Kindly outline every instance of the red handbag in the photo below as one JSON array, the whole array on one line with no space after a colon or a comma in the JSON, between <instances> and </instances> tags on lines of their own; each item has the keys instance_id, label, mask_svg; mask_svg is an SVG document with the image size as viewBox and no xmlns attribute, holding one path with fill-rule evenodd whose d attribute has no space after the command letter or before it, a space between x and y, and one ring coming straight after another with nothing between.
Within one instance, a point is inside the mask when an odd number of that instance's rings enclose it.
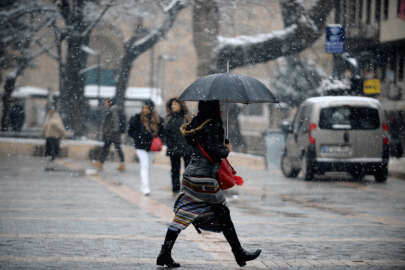
<instances>
[{"instance_id":1,"label":"red handbag","mask_svg":"<svg viewBox=\"0 0 405 270\"><path fill-rule=\"evenodd\" d=\"M232 187L236 184L238 185L242 185L243 183L243 178L235 174L237 173L234 169L230 163L226 158L225 158L221 160L219 169L218 170L218 180L222 190L228 189ZM202 147L198 142L197 145L204 155L209 161L213 163L213 160L208 154Z\"/></svg>"},{"instance_id":2,"label":"red handbag","mask_svg":"<svg viewBox=\"0 0 405 270\"><path fill-rule=\"evenodd\" d=\"M158 152L162 150L162 143L161 139L157 136L155 136L152 140L151 146L150 149L151 152Z\"/></svg>"}]
</instances>

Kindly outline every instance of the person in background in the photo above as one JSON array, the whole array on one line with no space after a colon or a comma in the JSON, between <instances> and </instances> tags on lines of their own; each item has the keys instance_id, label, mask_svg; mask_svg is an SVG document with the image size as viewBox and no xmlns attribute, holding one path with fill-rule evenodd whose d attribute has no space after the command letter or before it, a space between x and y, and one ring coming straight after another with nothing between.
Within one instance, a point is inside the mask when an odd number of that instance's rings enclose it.
<instances>
[{"instance_id":1,"label":"person in background","mask_svg":"<svg viewBox=\"0 0 405 270\"><path fill-rule=\"evenodd\" d=\"M51 156L50 161L54 161L59 154L60 148L60 140L65 137L66 131L63 124L62 120L58 112L53 105L47 112L43 128L43 135L46 139L45 152L45 156Z\"/></svg>"},{"instance_id":2,"label":"person in background","mask_svg":"<svg viewBox=\"0 0 405 270\"><path fill-rule=\"evenodd\" d=\"M181 158L183 158L184 163L184 167L187 167L192 153L192 149L187 143L184 137L181 133L180 128L183 124L189 120L188 114L188 110L184 102L181 101L176 98L171 98L166 105L167 115L165 119L164 126L164 141L167 147L167 154L170 158L171 166L171 171L172 189L173 193L178 193L180 190L180 178Z\"/></svg>"},{"instance_id":3,"label":"person in background","mask_svg":"<svg viewBox=\"0 0 405 270\"><path fill-rule=\"evenodd\" d=\"M244 266L246 262L257 258L262 253L260 249L250 252L242 248L232 221L229 209L226 204L226 200L222 190L219 185L217 172L221 159L227 157L232 150L232 144L225 144L219 101L200 101L198 105L198 114L193 118L191 122L182 126L182 133L185 137L188 144L192 145L193 151L191 159L183 175L182 184L182 191L178 196L174 204L174 209L175 215L167 230L164 242L157 258L157 265L172 267L180 267L180 264L174 261L171 255L171 251L176 240L180 232L188 227L192 223L198 231L202 229L217 232L222 232L231 247L238 266ZM213 163L204 155L200 147L213 159Z\"/></svg>"},{"instance_id":4,"label":"person in background","mask_svg":"<svg viewBox=\"0 0 405 270\"><path fill-rule=\"evenodd\" d=\"M120 120L119 119L119 110L118 106L114 104L113 100L111 98L107 98L104 102L105 110L105 114L102 131L103 136L104 146L101 153L100 160L95 162L94 166L99 169L103 169L103 165L109 152L111 144L114 144L115 148L118 153L120 161L120 166L116 169L119 171L125 171L125 158L121 146Z\"/></svg>"},{"instance_id":5,"label":"person in background","mask_svg":"<svg viewBox=\"0 0 405 270\"><path fill-rule=\"evenodd\" d=\"M154 152L150 151L152 141L155 136L162 137L162 131L163 131L161 118L155 110L155 106L152 100L146 100L142 107L141 113L135 115L130 118L128 130L128 135L133 138L136 152L140 162L140 176L141 180L140 191L147 197L150 193L149 181L150 175L150 171L154 158Z\"/></svg>"}]
</instances>

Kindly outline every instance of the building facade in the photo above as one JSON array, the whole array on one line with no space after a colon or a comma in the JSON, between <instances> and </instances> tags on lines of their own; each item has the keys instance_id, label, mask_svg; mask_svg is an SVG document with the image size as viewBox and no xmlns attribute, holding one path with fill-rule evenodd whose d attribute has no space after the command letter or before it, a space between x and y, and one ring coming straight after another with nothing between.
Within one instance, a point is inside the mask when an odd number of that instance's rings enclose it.
<instances>
[{"instance_id":1,"label":"building facade","mask_svg":"<svg viewBox=\"0 0 405 270\"><path fill-rule=\"evenodd\" d=\"M381 90L377 97L383 103L385 110L389 112L396 111L405 110L405 88L404 71L405 49L405 15L403 14L405 6L405 1L401 0L339 0L336 5L336 22L344 26L346 35L346 50L351 56L356 58L358 62L360 74L364 80L371 79L375 79L379 80L381 86Z\"/></svg>"}]
</instances>

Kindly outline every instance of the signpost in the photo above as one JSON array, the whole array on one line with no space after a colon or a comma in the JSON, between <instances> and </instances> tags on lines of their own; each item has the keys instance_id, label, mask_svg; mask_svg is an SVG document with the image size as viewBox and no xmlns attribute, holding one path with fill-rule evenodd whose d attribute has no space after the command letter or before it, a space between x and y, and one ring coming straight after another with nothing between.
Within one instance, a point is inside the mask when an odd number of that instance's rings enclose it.
<instances>
[{"instance_id":1,"label":"signpost","mask_svg":"<svg viewBox=\"0 0 405 270\"><path fill-rule=\"evenodd\" d=\"M367 79L369 80L365 80L363 86L363 90L364 94L369 95L379 95L381 91L381 84L379 79Z\"/></svg>"},{"instance_id":2,"label":"signpost","mask_svg":"<svg viewBox=\"0 0 405 270\"><path fill-rule=\"evenodd\" d=\"M326 53L334 54L337 53L343 53L344 51L345 32L343 26L339 24L334 24L332 25L328 25L326 28L326 40L325 47Z\"/></svg>"}]
</instances>

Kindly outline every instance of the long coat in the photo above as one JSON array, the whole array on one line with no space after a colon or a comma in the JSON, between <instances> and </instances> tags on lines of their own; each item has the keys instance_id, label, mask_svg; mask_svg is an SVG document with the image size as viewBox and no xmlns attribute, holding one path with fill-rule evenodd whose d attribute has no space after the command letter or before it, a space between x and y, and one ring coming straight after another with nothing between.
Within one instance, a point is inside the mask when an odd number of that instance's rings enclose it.
<instances>
[{"instance_id":1,"label":"long coat","mask_svg":"<svg viewBox=\"0 0 405 270\"><path fill-rule=\"evenodd\" d=\"M118 106L114 105L112 106L106 110L106 114L105 114L103 126L103 140L106 141L114 141L119 142L120 140L120 133L119 110Z\"/></svg>"},{"instance_id":2,"label":"long coat","mask_svg":"<svg viewBox=\"0 0 405 270\"><path fill-rule=\"evenodd\" d=\"M184 114L180 113L172 113L167 116L165 121L164 130L164 140L167 147L167 155L172 156L189 156L192 154L192 150L191 146L189 146L180 130L181 126L185 123L185 119Z\"/></svg>"},{"instance_id":3,"label":"long coat","mask_svg":"<svg viewBox=\"0 0 405 270\"><path fill-rule=\"evenodd\" d=\"M176 199L174 206L175 217L170 225L173 229L182 230L186 228L189 224L193 224L198 228L206 230L219 232L223 228L216 209L222 209L229 211L225 204L226 200L217 180L217 171L220 160L228 156L229 152L228 148L224 146L224 134L222 125L219 121L211 120L207 120L202 122L195 118L190 124L182 126L182 133L185 137L187 141L193 148L193 153L190 161L183 175L182 186L182 191ZM204 155L198 147L197 142L212 158L215 163L211 163Z\"/></svg>"},{"instance_id":4,"label":"long coat","mask_svg":"<svg viewBox=\"0 0 405 270\"><path fill-rule=\"evenodd\" d=\"M63 123L60 116L58 112L55 112L51 115L47 115L43 128L43 136L46 138L55 138L60 139L64 137L66 133Z\"/></svg>"}]
</instances>

